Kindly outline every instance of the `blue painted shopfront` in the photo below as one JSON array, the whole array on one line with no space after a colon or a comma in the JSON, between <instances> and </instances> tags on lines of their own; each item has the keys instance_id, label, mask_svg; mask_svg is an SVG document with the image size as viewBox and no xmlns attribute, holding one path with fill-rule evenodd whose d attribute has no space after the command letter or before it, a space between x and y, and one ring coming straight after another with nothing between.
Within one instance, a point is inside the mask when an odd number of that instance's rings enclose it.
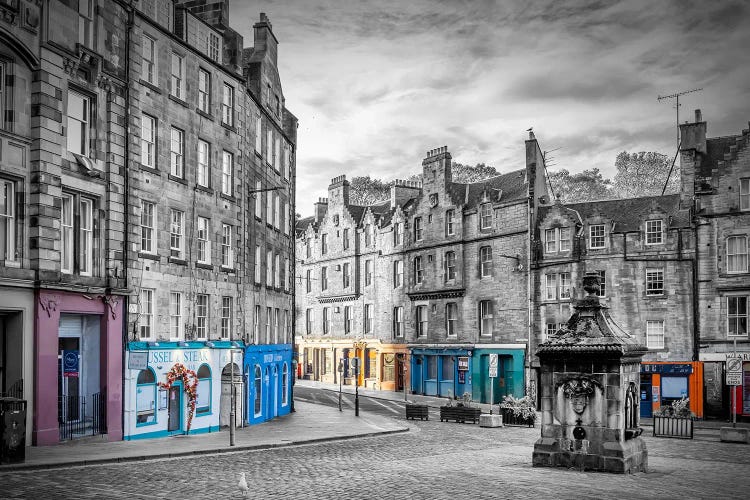
<instances>
[{"instance_id":1,"label":"blue painted shopfront","mask_svg":"<svg viewBox=\"0 0 750 500\"><path fill-rule=\"evenodd\" d=\"M466 392L472 393L472 383L471 376L472 370L471 351L467 349L455 348L437 349L429 348L418 348L411 351L411 391L415 394L453 398L460 397Z\"/></svg>"},{"instance_id":2,"label":"blue painted shopfront","mask_svg":"<svg viewBox=\"0 0 750 500\"><path fill-rule=\"evenodd\" d=\"M493 404L501 402L504 396L509 395L520 397L524 397L524 349L504 348L478 348L473 351L473 387L472 400L488 404L492 393ZM492 380L489 376L490 354L498 354L498 376ZM490 384L494 382L492 390Z\"/></svg>"},{"instance_id":3,"label":"blue painted shopfront","mask_svg":"<svg viewBox=\"0 0 750 500\"><path fill-rule=\"evenodd\" d=\"M247 423L252 424L260 423L290 413L291 404L292 366L292 344L279 344L277 345L251 345L246 347L245 352L244 371L246 379L245 383L247 398Z\"/></svg>"}]
</instances>

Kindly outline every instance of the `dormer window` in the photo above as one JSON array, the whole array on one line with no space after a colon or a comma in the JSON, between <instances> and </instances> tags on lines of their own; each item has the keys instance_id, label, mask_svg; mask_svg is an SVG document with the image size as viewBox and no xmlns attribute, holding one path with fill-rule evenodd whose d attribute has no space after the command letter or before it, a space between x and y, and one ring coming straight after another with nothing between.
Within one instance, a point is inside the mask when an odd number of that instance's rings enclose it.
<instances>
[{"instance_id":1,"label":"dormer window","mask_svg":"<svg viewBox=\"0 0 750 500\"><path fill-rule=\"evenodd\" d=\"M401 245L403 242L403 223L395 223L393 230L393 242L394 246Z\"/></svg>"},{"instance_id":2,"label":"dormer window","mask_svg":"<svg viewBox=\"0 0 750 500\"><path fill-rule=\"evenodd\" d=\"M560 228L545 229L545 253L552 253L568 251L570 250L570 228L566 227Z\"/></svg>"},{"instance_id":3,"label":"dormer window","mask_svg":"<svg viewBox=\"0 0 750 500\"><path fill-rule=\"evenodd\" d=\"M646 245L654 245L663 243L662 220L658 219L653 220L646 220Z\"/></svg>"},{"instance_id":4,"label":"dormer window","mask_svg":"<svg viewBox=\"0 0 750 500\"><path fill-rule=\"evenodd\" d=\"M750 210L750 178L741 178L740 181L740 210Z\"/></svg>"},{"instance_id":5,"label":"dormer window","mask_svg":"<svg viewBox=\"0 0 750 500\"><path fill-rule=\"evenodd\" d=\"M452 210L447 210L445 215L446 235L450 236L454 234L454 210L450 209Z\"/></svg>"},{"instance_id":6,"label":"dormer window","mask_svg":"<svg viewBox=\"0 0 750 500\"><path fill-rule=\"evenodd\" d=\"M605 247L605 226L602 224L589 225L589 248L594 249L600 249Z\"/></svg>"}]
</instances>

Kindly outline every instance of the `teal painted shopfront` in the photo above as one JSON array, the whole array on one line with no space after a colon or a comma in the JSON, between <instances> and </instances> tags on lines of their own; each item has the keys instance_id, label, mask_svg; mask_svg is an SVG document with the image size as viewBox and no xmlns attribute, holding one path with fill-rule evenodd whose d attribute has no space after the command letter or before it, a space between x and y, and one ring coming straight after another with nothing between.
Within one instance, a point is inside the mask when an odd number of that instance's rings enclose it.
<instances>
[{"instance_id":1,"label":"teal painted shopfront","mask_svg":"<svg viewBox=\"0 0 750 500\"><path fill-rule=\"evenodd\" d=\"M483 403L489 403L491 392L493 403L501 403L504 396L509 395L521 398L524 394L524 365L525 349L518 347L505 347L499 348L489 347L477 348L473 349L471 377L472 381L472 400ZM489 378L490 354L498 354L497 378ZM491 383L495 384L491 389Z\"/></svg>"},{"instance_id":2,"label":"teal painted shopfront","mask_svg":"<svg viewBox=\"0 0 750 500\"><path fill-rule=\"evenodd\" d=\"M466 348L416 348L411 350L411 391L415 394L453 398L460 397L466 392L471 393L471 350Z\"/></svg>"}]
</instances>

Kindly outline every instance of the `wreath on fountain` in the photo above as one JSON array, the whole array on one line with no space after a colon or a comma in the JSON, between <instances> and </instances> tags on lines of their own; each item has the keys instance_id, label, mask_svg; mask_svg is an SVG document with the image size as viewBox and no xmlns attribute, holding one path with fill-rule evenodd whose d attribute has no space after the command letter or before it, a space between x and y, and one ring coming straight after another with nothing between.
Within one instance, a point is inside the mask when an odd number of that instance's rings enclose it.
<instances>
[{"instance_id":1,"label":"wreath on fountain","mask_svg":"<svg viewBox=\"0 0 750 500\"><path fill-rule=\"evenodd\" d=\"M188 369L181 363L176 363L166 375L166 382L159 382L159 387L168 391L179 378L183 383L184 391L188 397L188 402L189 410L187 424L187 433L189 433L196 406L197 396L198 378L196 372Z\"/></svg>"}]
</instances>

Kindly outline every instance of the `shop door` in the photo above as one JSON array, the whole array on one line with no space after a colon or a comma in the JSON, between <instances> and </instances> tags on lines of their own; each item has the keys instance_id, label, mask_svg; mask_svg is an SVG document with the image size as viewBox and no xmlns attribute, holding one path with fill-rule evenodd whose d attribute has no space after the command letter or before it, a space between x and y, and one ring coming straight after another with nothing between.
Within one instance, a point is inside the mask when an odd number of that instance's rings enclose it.
<instances>
[{"instance_id":1,"label":"shop door","mask_svg":"<svg viewBox=\"0 0 750 500\"><path fill-rule=\"evenodd\" d=\"M59 403L58 414L60 422L73 422L82 419L83 399L81 379L84 376L81 355L82 317L78 315L61 315L58 333L58 385Z\"/></svg>"},{"instance_id":2,"label":"shop door","mask_svg":"<svg viewBox=\"0 0 750 500\"><path fill-rule=\"evenodd\" d=\"M271 413L274 418L278 415L279 385L278 374L278 369L276 365L273 365L272 378L272 384L273 388L272 393L272 400Z\"/></svg>"},{"instance_id":3,"label":"shop door","mask_svg":"<svg viewBox=\"0 0 750 500\"><path fill-rule=\"evenodd\" d=\"M404 391L404 354L397 354L396 361L396 388L395 386L396 391Z\"/></svg>"},{"instance_id":4,"label":"shop door","mask_svg":"<svg viewBox=\"0 0 750 500\"><path fill-rule=\"evenodd\" d=\"M640 391L640 414L641 418L652 418L652 392L651 375L647 375L641 374Z\"/></svg>"},{"instance_id":5,"label":"shop door","mask_svg":"<svg viewBox=\"0 0 750 500\"><path fill-rule=\"evenodd\" d=\"M169 388L168 401L168 431L175 431L181 429L181 387L176 385Z\"/></svg>"}]
</instances>

